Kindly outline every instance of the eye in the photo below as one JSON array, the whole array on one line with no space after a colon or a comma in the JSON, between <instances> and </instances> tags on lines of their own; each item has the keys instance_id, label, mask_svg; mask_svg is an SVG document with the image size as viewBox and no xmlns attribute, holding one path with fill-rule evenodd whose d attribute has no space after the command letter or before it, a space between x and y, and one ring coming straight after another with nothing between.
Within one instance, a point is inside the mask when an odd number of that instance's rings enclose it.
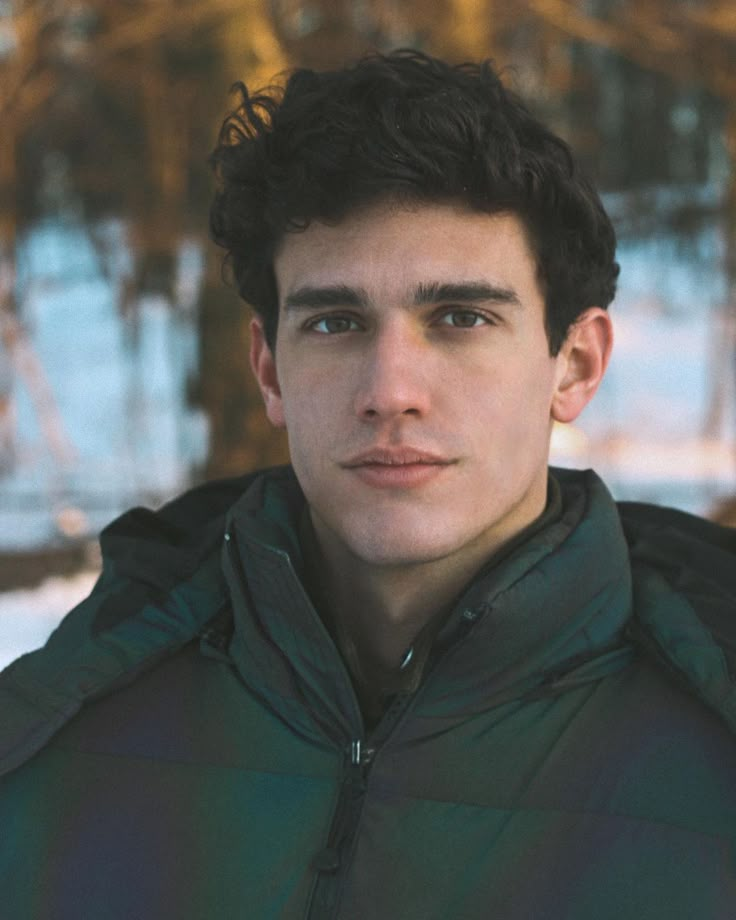
<instances>
[{"instance_id":1,"label":"eye","mask_svg":"<svg viewBox=\"0 0 736 920\"><path fill-rule=\"evenodd\" d=\"M484 314L471 310L464 310L454 309L444 312L440 318L440 322L445 325L449 325L455 328L474 328L481 325L494 323L492 319Z\"/></svg>"},{"instance_id":2,"label":"eye","mask_svg":"<svg viewBox=\"0 0 736 920\"><path fill-rule=\"evenodd\" d=\"M337 315L331 315L310 320L305 324L305 328L310 331L323 335L333 335L353 331L359 327L355 320L347 316Z\"/></svg>"}]
</instances>

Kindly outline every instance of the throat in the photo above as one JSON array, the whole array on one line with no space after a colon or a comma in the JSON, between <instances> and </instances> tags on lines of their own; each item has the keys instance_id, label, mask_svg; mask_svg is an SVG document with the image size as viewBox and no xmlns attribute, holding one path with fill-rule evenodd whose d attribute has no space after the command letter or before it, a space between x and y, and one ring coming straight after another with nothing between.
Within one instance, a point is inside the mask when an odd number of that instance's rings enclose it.
<instances>
[{"instance_id":1,"label":"throat","mask_svg":"<svg viewBox=\"0 0 736 920\"><path fill-rule=\"evenodd\" d=\"M446 619L447 611L441 611L419 629L401 623L404 628L398 629L382 624L383 628L377 630L375 621L369 623L366 617L358 617L348 620L326 607L322 614L325 620L350 674L366 725L369 730L377 724L386 709L397 695L409 695L416 691L421 683L434 643L435 636Z\"/></svg>"},{"instance_id":2,"label":"throat","mask_svg":"<svg viewBox=\"0 0 736 920\"><path fill-rule=\"evenodd\" d=\"M436 635L452 606L427 580L396 572L377 579L346 577L345 567L338 567L338 578L322 554L307 508L299 525L304 564L304 583L316 609L329 631L347 667L367 725L374 725L396 694L411 694L419 685Z\"/></svg>"}]
</instances>

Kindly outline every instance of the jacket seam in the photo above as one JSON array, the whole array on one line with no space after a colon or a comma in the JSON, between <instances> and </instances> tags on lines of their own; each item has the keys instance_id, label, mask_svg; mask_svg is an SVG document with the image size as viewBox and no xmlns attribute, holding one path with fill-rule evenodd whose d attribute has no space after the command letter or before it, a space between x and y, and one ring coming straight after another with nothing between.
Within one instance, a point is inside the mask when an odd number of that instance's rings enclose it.
<instances>
[{"instance_id":1,"label":"jacket seam","mask_svg":"<svg viewBox=\"0 0 736 920\"><path fill-rule=\"evenodd\" d=\"M132 754L119 754L102 751L91 751L64 745L63 743L54 743L54 750L62 753L92 757L97 757L125 761L139 761L143 763L157 763L196 768L203 767L248 773L255 773L278 777L294 777L308 779L323 779L327 782L339 781L339 771L332 776L321 777L321 775L289 771L283 772L233 764L220 764L203 761L185 760L176 758L160 757Z\"/></svg>"},{"instance_id":2,"label":"jacket seam","mask_svg":"<svg viewBox=\"0 0 736 920\"><path fill-rule=\"evenodd\" d=\"M615 820L628 821L654 826L660 826L698 835L710 839L717 839L731 842L736 840L736 828L732 836L726 836L722 833L712 833L682 825L669 821L616 812L592 811L575 809L547 808L512 808L497 806L487 803L437 798L428 796L415 796L405 793L392 793L395 797L413 801L462 806L466 805L470 807L488 809L505 813L510 816L526 814L557 815L573 817L610 818Z\"/></svg>"}]
</instances>

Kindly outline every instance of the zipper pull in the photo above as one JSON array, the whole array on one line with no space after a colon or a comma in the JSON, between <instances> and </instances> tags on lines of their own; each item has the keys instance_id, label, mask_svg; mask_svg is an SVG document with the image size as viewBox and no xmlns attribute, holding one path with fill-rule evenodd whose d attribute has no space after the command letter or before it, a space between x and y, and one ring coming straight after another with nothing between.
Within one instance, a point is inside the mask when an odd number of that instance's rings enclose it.
<instances>
[{"instance_id":1,"label":"zipper pull","mask_svg":"<svg viewBox=\"0 0 736 920\"><path fill-rule=\"evenodd\" d=\"M364 768L368 766L372 760L375 753L375 749L364 745L361 739L354 739L350 745L350 762L353 767L357 767Z\"/></svg>"}]
</instances>

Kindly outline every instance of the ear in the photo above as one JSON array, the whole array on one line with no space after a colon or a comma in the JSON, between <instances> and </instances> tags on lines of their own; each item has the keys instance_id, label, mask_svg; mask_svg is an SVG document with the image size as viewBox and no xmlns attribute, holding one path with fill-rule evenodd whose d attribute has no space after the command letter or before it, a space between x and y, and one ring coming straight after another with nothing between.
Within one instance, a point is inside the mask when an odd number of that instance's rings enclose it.
<instances>
[{"instance_id":1,"label":"ear","mask_svg":"<svg viewBox=\"0 0 736 920\"><path fill-rule=\"evenodd\" d=\"M277 376L275 359L269 346L266 341L262 319L253 317L250 324L250 364L259 386L264 401L267 417L276 428L286 428L281 393Z\"/></svg>"},{"instance_id":2,"label":"ear","mask_svg":"<svg viewBox=\"0 0 736 920\"><path fill-rule=\"evenodd\" d=\"M559 422L571 422L575 420L595 394L608 365L613 344L613 328L609 313L598 307L591 307L582 314L571 327L558 355L558 378L552 402L551 411L552 418Z\"/></svg>"}]
</instances>

